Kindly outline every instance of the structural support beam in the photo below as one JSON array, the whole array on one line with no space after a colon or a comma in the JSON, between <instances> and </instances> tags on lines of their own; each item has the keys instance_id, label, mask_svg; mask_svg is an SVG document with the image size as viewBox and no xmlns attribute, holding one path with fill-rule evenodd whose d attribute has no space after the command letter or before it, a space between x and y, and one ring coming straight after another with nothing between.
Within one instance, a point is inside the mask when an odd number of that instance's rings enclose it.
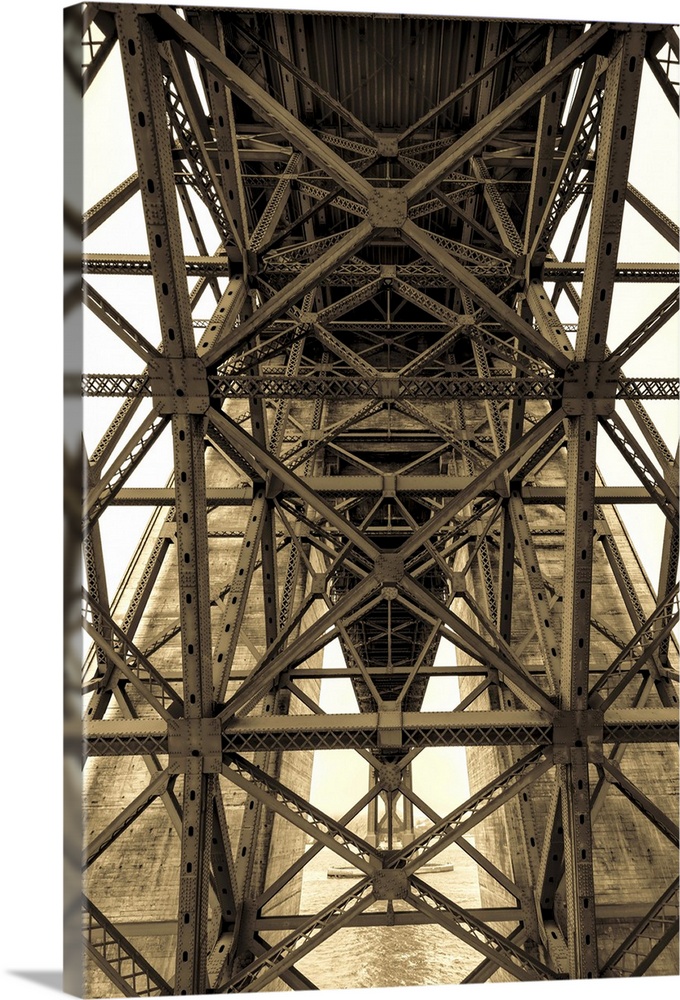
<instances>
[{"instance_id":1,"label":"structural support beam","mask_svg":"<svg viewBox=\"0 0 680 1000\"><path fill-rule=\"evenodd\" d=\"M122 8L116 16L143 202L165 356L176 363L175 371L183 381L185 363L196 356L187 283L179 267L182 246L169 140L162 126L165 121L159 46L145 20L132 8ZM185 720L198 726L212 714L212 689L204 454L205 414L179 406L172 416L177 529L176 540L179 585ZM181 864L184 872L179 903L175 987L188 993L205 993L209 874L212 813L215 777L203 769L203 757L187 748L184 769Z\"/></svg>"},{"instance_id":2,"label":"structural support beam","mask_svg":"<svg viewBox=\"0 0 680 1000\"><path fill-rule=\"evenodd\" d=\"M223 744L226 749L239 753L263 749L300 750L319 749L377 749L379 724L377 714L363 713L365 718L330 714L319 719L310 718L304 723L280 717L270 726L256 717L249 721L245 718L233 723L223 720ZM406 713L403 719L401 748L436 746L548 746L552 738L550 723L534 712L521 710L517 718L505 712L500 720L489 718L485 712L443 714L439 718L431 713ZM132 721L91 721L84 729L83 752L85 756L126 756L140 754L166 754L168 750L168 726L141 719ZM603 743L672 743L678 740L678 714L671 708L655 709L636 708L625 710L609 709L603 728Z\"/></svg>"},{"instance_id":3,"label":"structural support beam","mask_svg":"<svg viewBox=\"0 0 680 1000\"><path fill-rule=\"evenodd\" d=\"M577 361L598 362L604 358L623 208L645 44L644 32L633 30L617 38L608 69L598 153L593 186L597 194L593 204L588 241L588 257L574 354ZM565 551L566 558L561 707L570 713L587 709L590 653L590 620L592 612L593 526L597 416L596 406L586 401L580 414L567 418L568 480ZM569 943L570 975L580 978L592 978L598 975L597 927L593 886L593 857L589 799L589 750L571 733L562 762L558 763L564 834L567 907L575 928Z\"/></svg>"},{"instance_id":4,"label":"structural support beam","mask_svg":"<svg viewBox=\"0 0 680 1000\"><path fill-rule=\"evenodd\" d=\"M176 36L197 59L232 92L243 100L274 125L299 149L360 200L365 201L371 193L371 185L357 174L347 163L263 90L249 77L170 8L162 7L158 10L161 17Z\"/></svg>"},{"instance_id":5,"label":"structural support beam","mask_svg":"<svg viewBox=\"0 0 680 1000\"><path fill-rule=\"evenodd\" d=\"M409 202L428 191L471 156L478 152L485 143L518 118L526 108L538 101L556 81L560 80L569 70L586 58L608 33L608 27L603 24L596 24L562 51L559 55L504 101L479 123L468 130L465 135L442 153L415 178L408 182L404 191Z\"/></svg>"}]
</instances>

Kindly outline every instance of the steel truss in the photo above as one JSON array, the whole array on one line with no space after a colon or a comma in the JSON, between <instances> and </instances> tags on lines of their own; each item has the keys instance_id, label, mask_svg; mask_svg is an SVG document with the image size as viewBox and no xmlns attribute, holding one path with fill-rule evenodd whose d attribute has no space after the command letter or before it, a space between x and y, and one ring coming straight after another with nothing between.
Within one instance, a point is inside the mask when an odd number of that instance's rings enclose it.
<instances>
[{"instance_id":1,"label":"steel truss","mask_svg":"<svg viewBox=\"0 0 680 1000\"><path fill-rule=\"evenodd\" d=\"M123 397L122 406L85 463L83 627L92 643L83 671L85 792L84 956L88 994L139 996L257 991L270 983L301 989L345 985L345 974L315 983L304 960L342 928L441 927L476 954L463 982L677 973L677 688L678 462L643 404L678 398L675 373L636 366L644 345L665 343L678 309L677 263L625 261L618 251L625 207L673 245L679 228L628 180L642 74L649 66L662 101L677 99L677 33L664 25L481 22L409 17L335 16L98 3L83 5L83 90L91 100L108 59L121 63L137 170L83 214L83 235L106 233L134 197L148 244L147 253L84 252L83 301L97 337L115 336L130 352L129 374L87 374L78 390L89 397ZM309 798L313 750L354 751L370 778L343 817L332 815ZM471 791L440 814L431 802L438 776L421 788L410 765L433 747L466 747ZM150 524L116 593L110 596L103 531L119 506L152 507ZM316 913L301 907L302 875L323 847L356 869L356 880ZM636 557L616 506L642 503L664 523L660 578L651 584ZM478 868L482 905L470 906L441 892L427 866L456 844ZM111 304L97 288L99 275L150 276L158 312L139 331L126 317L124 292ZM614 289L633 281L652 289L648 315L633 329L617 329L611 314ZM140 487L133 477L163 433L172 437L171 481ZM605 484L597 461L603 429L630 469L635 483ZM359 712L326 712L319 703L323 689L350 680ZM427 684L458 677L457 705L424 711ZM344 662L323 668L324 650L337 639ZM456 648L447 665L434 662L441 639ZM585 263L573 259L583 234Z\"/></svg>"}]
</instances>

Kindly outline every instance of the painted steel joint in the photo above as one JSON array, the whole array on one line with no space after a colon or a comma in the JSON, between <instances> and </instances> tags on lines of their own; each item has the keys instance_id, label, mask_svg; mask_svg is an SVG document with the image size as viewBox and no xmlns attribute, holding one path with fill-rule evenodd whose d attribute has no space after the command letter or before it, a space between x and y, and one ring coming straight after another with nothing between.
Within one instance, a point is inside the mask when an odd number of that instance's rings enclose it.
<instances>
[{"instance_id":1,"label":"painted steel joint","mask_svg":"<svg viewBox=\"0 0 680 1000\"><path fill-rule=\"evenodd\" d=\"M299 323L303 331L308 332L312 330L318 319L318 314L314 311L301 311L299 314Z\"/></svg>"},{"instance_id":2,"label":"painted steel joint","mask_svg":"<svg viewBox=\"0 0 680 1000\"><path fill-rule=\"evenodd\" d=\"M389 792L394 792L398 790L401 782L402 774L402 770L398 764L385 763L379 768L376 776L378 781L381 785L383 790Z\"/></svg>"},{"instance_id":3,"label":"painted steel joint","mask_svg":"<svg viewBox=\"0 0 680 1000\"><path fill-rule=\"evenodd\" d=\"M376 135L377 147L377 152L380 157L391 159L396 159L399 152L398 146L399 138L398 134L390 135L384 134Z\"/></svg>"},{"instance_id":4,"label":"painted steel joint","mask_svg":"<svg viewBox=\"0 0 680 1000\"><path fill-rule=\"evenodd\" d=\"M176 359L162 358L153 361L150 367L149 385L154 398L159 404L161 414L206 414L210 406L209 391L205 364L198 358L186 358Z\"/></svg>"},{"instance_id":5,"label":"painted steel joint","mask_svg":"<svg viewBox=\"0 0 680 1000\"><path fill-rule=\"evenodd\" d=\"M575 361L568 364L564 372L562 406L567 416L577 416L589 411L604 416L611 415L614 411L618 379L612 375L611 367L598 362Z\"/></svg>"},{"instance_id":6,"label":"painted steel joint","mask_svg":"<svg viewBox=\"0 0 680 1000\"><path fill-rule=\"evenodd\" d=\"M405 194L399 189L386 188L375 190L368 200L368 220L376 229L395 229L400 230L407 221L407 200Z\"/></svg>"},{"instance_id":7,"label":"painted steel joint","mask_svg":"<svg viewBox=\"0 0 680 1000\"><path fill-rule=\"evenodd\" d=\"M173 774L185 773L192 758L202 758L202 773L222 773L222 738L220 721L216 718L206 718L188 719L184 718L168 721L168 739L169 771Z\"/></svg>"},{"instance_id":8,"label":"painted steel joint","mask_svg":"<svg viewBox=\"0 0 680 1000\"><path fill-rule=\"evenodd\" d=\"M603 712L590 708L586 710L558 710L553 717L553 735L554 761L558 764L574 762L573 757L581 758L585 754L589 762L596 764L603 761Z\"/></svg>"},{"instance_id":9,"label":"painted steel joint","mask_svg":"<svg viewBox=\"0 0 680 1000\"><path fill-rule=\"evenodd\" d=\"M380 398L387 399L398 399L401 391L401 382L398 373L389 373L381 376L378 380L378 387Z\"/></svg>"},{"instance_id":10,"label":"painted steel joint","mask_svg":"<svg viewBox=\"0 0 680 1000\"><path fill-rule=\"evenodd\" d=\"M408 895L409 889L409 882L406 873L398 869L383 869L374 875L373 884L374 893L379 900L405 899Z\"/></svg>"},{"instance_id":11,"label":"painted steel joint","mask_svg":"<svg viewBox=\"0 0 680 1000\"><path fill-rule=\"evenodd\" d=\"M380 269L380 278L384 286L387 287L391 286L393 281L397 279L397 266L395 265L381 264Z\"/></svg>"},{"instance_id":12,"label":"painted steel joint","mask_svg":"<svg viewBox=\"0 0 680 1000\"><path fill-rule=\"evenodd\" d=\"M378 579L382 584L391 585L397 584L404 578L404 563L402 558L396 553L387 553L383 552L377 559L375 565L375 572Z\"/></svg>"},{"instance_id":13,"label":"painted steel joint","mask_svg":"<svg viewBox=\"0 0 680 1000\"><path fill-rule=\"evenodd\" d=\"M382 748L396 748L402 746L402 736L403 714L400 709L385 708L383 702L383 707L379 708L378 715L378 746Z\"/></svg>"}]
</instances>

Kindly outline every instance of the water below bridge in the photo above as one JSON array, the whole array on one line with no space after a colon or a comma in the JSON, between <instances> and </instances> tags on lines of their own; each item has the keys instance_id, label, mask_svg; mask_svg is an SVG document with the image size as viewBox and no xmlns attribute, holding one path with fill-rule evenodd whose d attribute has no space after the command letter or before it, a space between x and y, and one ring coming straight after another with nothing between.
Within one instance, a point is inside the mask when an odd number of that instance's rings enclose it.
<instances>
[{"instance_id":1,"label":"water below bridge","mask_svg":"<svg viewBox=\"0 0 680 1000\"><path fill-rule=\"evenodd\" d=\"M443 928L431 924L402 926L343 928L297 963L297 967L321 989L337 989L341 983L350 988L445 985L458 983L478 965L482 957ZM462 906L471 908L480 906L477 866L459 847L454 845L441 853L437 861L454 865L452 871L429 874L422 879ZM345 879L328 878L327 871L338 864L338 859L330 850L324 849L309 862L305 869L302 888L301 913L318 912L354 883ZM411 910L407 902L396 900L394 910ZM385 902L379 902L369 909L384 910Z\"/></svg>"}]
</instances>

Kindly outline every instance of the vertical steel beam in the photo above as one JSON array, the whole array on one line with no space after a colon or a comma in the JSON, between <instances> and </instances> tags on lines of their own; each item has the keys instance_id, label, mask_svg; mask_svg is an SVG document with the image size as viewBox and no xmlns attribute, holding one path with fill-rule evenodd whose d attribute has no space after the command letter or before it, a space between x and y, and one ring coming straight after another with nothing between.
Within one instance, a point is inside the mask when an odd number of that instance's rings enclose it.
<instances>
[{"instance_id":1,"label":"vertical steel beam","mask_svg":"<svg viewBox=\"0 0 680 1000\"><path fill-rule=\"evenodd\" d=\"M635 120L644 57L645 31L633 27L618 36L606 75L605 92L593 185L593 195L584 278L575 351L575 360L602 361L605 355L607 329L612 303L612 293L620 243Z\"/></svg>"},{"instance_id":2,"label":"vertical steel beam","mask_svg":"<svg viewBox=\"0 0 680 1000\"><path fill-rule=\"evenodd\" d=\"M233 662L240 636L240 632L248 601L251 583L255 567L257 551L262 536L266 507L265 491L263 483L254 485L254 498L250 509L238 559L235 567L230 589L224 603L224 612L220 624L220 630L215 643L213 669L214 695L216 703L222 703L225 699Z\"/></svg>"},{"instance_id":3,"label":"vertical steel beam","mask_svg":"<svg viewBox=\"0 0 680 1000\"><path fill-rule=\"evenodd\" d=\"M147 22L132 8L121 8L116 16L137 163L165 356L181 363L196 356L183 253L171 152L165 121L161 62L158 44ZM201 732L201 721L213 715L212 687L204 449L205 415L179 406L172 419L177 525L177 555L182 647L182 664L185 717ZM210 852L215 776L204 771L202 751L185 749L180 888L175 989L179 994L205 993Z\"/></svg>"},{"instance_id":4,"label":"vertical steel beam","mask_svg":"<svg viewBox=\"0 0 680 1000\"><path fill-rule=\"evenodd\" d=\"M597 362L604 358L622 216L645 43L644 31L633 29L617 37L607 74L588 243L587 259L575 351L576 361ZM580 414L567 417L567 474L564 611L562 645L564 663L559 706L569 714L587 710L590 655L590 632L595 501L597 414L595 404L584 399ZM565 880L569 928L570 975L576 978L597 978L599 971L593 876L593 857L588 764L590 751L572 731L557 767L560 785L565 852Z\"/></svg>"}]
</instances>

